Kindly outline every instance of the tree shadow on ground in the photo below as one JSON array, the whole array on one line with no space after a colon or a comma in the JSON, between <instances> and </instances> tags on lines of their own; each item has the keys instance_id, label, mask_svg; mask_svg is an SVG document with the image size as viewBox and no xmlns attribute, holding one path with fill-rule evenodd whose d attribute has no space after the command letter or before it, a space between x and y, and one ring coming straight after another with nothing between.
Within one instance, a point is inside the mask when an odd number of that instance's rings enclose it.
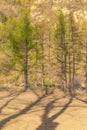
<instances>
[{"instance_id":1,"label":"tree shadow on ground","mask_svg":"<svg viewBox=\"0 0 87 130\"><path fill-rule=\"evenodd\" d=\"M49 112L54 108L54 103L57 101L55 100L51 102L46 106L44 111L45 111L42 117L42 124L35 130L55 130L55 128L58 127L56 126L60 124L58 122L54 122L55 119L59 117L59 116L65 112L65 111L69 106L72 102L73 99L72 98L67 102L69 103L66 103L62 109L58 112L52 116L50 117L48 117Z\"/></svg>"},{"instance_id":2,"label":"tree shadow on ground","mask_svg":"<svg viewBox=\"0 0 87 130\"><path fill-rule=\"evenodd\" d=\"M76 98L76 99L86 104L87 104L87 99L85 100L81 99L77 97Z\"/></svg>"},{"instance_id":3,"label":"tree shadow on ground","mask_svg":"<svg viewBox=\"0 0 87 130\"><path fill-rule=\"evenodd\" d=\"M9 94L5 96L0 97L0 100L7 98L11 96L13 96L13 94L9 93L11 94Z\"/></svg>"},{"instance_id":4,"label":"tree shadow on ground","mask_svg":"<svg viewBox=\"0 0 87 130\"><path fill-rule=\"evenodd\" d=\"M4 105L0 107L0 114L4 108L12 101L20 95L21 93L20 92L14 95L10 95L6 97L10 98L8 97L12 98L10 99L7 101L6 101ZM13 97L10 97L11 96Z\"/></svg>"},{"instance_id":5,"label":"tree shadow on ground","mask_svg":"<svg viewBox=\"0 0 87 130\"><path fill-rule=\"evenodd\" d=\"M13 93L14 94L11 93L7 95L0 98L1 100L7 98L12 98L10 99L7 101L6 101L4 105L0 107L0 114L4 108L12 101L16 98L21 94L24 92L20 91L15 94ZM38 93L36 93L33 89L29 89L39 98L40 97Z\"/></svg>"},{"instance_id":6,"label":"tree shadow on ground","mask_svg":"<svg viewBox=\"0 0 87 130\"><path fill-rule=\"evenodd\" d=\"M41 97L40 96L36 90L31 87L29 88L37 97Z\"/></svg>"},{"instance_id":7,"label":"tree shadow on ground","mask_svg":"<svg viewBox=\"0 0 87 130\"><path fill-rule=\"evenodd\" d=\"M9 120L15 119L20 116L27 113L30 109L31 111L32 106L33 107L43 99L47 96L44 95L40 97L35 101L35 102L28 105L18 113L12 115L0 121L0 129L1 129L9 122L11 121Z\"/></svg>"}]
</instances>

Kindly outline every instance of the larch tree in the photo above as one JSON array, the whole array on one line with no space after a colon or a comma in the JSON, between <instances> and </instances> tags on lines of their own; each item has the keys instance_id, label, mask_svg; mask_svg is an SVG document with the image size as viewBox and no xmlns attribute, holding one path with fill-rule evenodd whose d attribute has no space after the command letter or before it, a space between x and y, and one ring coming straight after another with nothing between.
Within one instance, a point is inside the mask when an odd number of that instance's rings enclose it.
<instances>
[{"instance_id":1,"label":"larch tree","mask_svg":"<svg viewBox=\"0 0 87 130\"><path fill-rule=\"evenodd\" d=\"M62 11L60 11L58 16L58 20L57 23L55 35L56 41L57 59L58 61L61 65L61 72L62 84L65 86L67 86L67 51L66 36L66 24L65 17Z\"/></svg>"},{"instance_id":2,"label":"larch tree","mask_svg":"<svg viewBox=\"0 0 87 130\"><path fill-rule=\"evenodd\" d=\"M74 13L71 11L69 15L69 47L70 45L69 50L69 77L70 75L69 80L69 84L71 84L69 89L72 96L74 96L72 92L73 92L74 88L76 87L75 82L75 77L77 73L79 66L79 64L78 64L81 59L80 54L81 56L81 49L82 45L80 39L80 31L78 26L77 25L76 21L75 20Z\"/></svg>"},{"instance_id":3,"label":"larch tree","mask_svg":"<svg viewBox=\"0 0 87 130\"><path fill-rule=\"evenodd\" d=\"M24 76L25 91L28 87L28 73L29 57L29 51L30 51L34 48L35 44L33 42L33 27L31 25L30 12L27 8L26 11L25 9L17 19L15 18L8 21L7 26L8 36L8 40L10 43L10 47L13 54L15 60L17 64L19 64Z\"/></svg>"}]
</instances>

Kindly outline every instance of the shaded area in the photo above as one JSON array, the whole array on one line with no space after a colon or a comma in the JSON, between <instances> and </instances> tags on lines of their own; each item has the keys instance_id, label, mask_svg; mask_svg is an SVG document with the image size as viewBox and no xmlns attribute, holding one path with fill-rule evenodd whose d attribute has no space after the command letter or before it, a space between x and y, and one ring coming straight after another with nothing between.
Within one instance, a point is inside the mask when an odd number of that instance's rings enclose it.
<instances>
[{"instance_id":1,"label":"shaded area","mask_svg":"<svg viewBox=\"0 0 87 130\"><path fill-rule=\"evenodd\" d=\"M1 107L0 108L0 114L2 110L13 100L22 93L17 93L19 94L15 94L14 97L13 97L9 100ZM8 97L11 96L10 94Z\"/></svg>"},{"instance_id":2,"label":"shaded area","mask_svg":"<svg viewBox=\"0 0 87 130\"><path fill-rule=\"evenodd\" d=\"M55 128L58 127L56 126L60 124L58 122L54 122L54 120L60 116L61 114L65 112L65 111L72 102L73 99L72 98L67 102L69 103L66 103L64 107L57 113L50 117L48 117L49 112L54 108L54 102L55 104L56 100L58 100L58 99L51 101L53 102L47 103L49 104L45 107L44 114L42 117L42 124L35 130L55 130Z\"/></svg>"},{"instance_id":3,"label":"shaded area","mask_svg":"<svg viewBox=\"0 0 87 130\"><path fill-rule=\"evenodd\" d=\"M76 98L76 99L86 104L87 104L87 98L86 101L77 97Z\"/></svg>"},{"instance_id":4,"label":"shaded area","mask_svg":"<svg viewBox=\"0 0 87 130\"><path fill-rule=\"evenodd\" d=\"M40 97L36 90L31 87L29 89L38 97Z\"/></svg>"},{"instance_id":5,"label":"shaded area","mask_svg":"<svg viewBox=\"0 0 87 130\"><path fill-rule=\"evenodd\" d=\"M9 121L10 123L10 120L14 119L24 114L26 114L30 109L31 111L31 108L41 101L41 100L47 96L44 95L40 97L35 101L35 102L30 104L19 112L19 113L14 114L0 121L0 129L4 127Z\"/></svg>"},{"instance_id":6,"label":"shaded area","mask_svg":"<svg viewBox=\"0 0 87 130\"><path fill-rule=\"evenodd\" d=\"M8 95L1 97L0 96L0 100L7 98L13 95L14 94L8 94Z\"/></svg>"}]
</instances>

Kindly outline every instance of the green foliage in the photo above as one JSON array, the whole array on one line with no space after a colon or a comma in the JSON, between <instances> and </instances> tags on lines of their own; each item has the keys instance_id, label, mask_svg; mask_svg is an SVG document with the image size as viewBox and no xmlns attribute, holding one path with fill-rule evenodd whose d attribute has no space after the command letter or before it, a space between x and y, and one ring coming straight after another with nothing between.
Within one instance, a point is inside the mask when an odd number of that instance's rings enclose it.
<instances>
[{"instance_id":1,"label":"green foliage","mask_svg":"<svg viewBox=\"0 0 87 130\"><path fill-rule=\"evenodd\" d=\"M5 33L4 29L5 31L5 28L4 23L0 22L0 40L4 41L2 40L6 39L4 37Z\"/></svg>"},{"instance_id":2,"label":"green foliage","mask_svg":"<svg viewBox=\"0 0 87 130\"><path fill-rule=\"evenodd\" d=\"M64 53L66 56L68 53L68 49L66 39L66 30L67 32L66 20L65 16L61 10L58 15L58 17L57 21L55 34L56 48L56 54L57 60L63 63L64 62L64 58L63 60L61 53Z\"/></svg>"},{"instance_id":3,"label":"green foliage","mask_svg":"<svg viewBox=\"0 0 87 130\"><path fill-rule=\"evenodd\" d=\"M80 26L77 22L76 24L74 12L70 12L70 14L67 13L65 8L65 12L61 11L63 10L58 11L57 17L57 21L56 22L54 16L51 17L46 15L50 14L46 11L47 14L41 17L41 10L43 13L45 5L45 2L43 7L43 4L40 9L38 5L38 9L34 8L35 5L36 7L36 1L32 7L29 6L34 2L30 0L11 0L13 1L8 0L8 4L9 2L11 6L12 5L13 12L16 12L14 16L8 14L8 11L5 15L5 13L0 13L1 18L0 27L0 54L4 54L0 56L1 65L0 63L0 73L3 69L3 74L10 73L11 68L13 72L15 68L16 69L21 72L21 71L24 72L24 66L26 71L25 59L27 59L28 64L27 67L30 74L29 77L32 81L36 81L39 74L39 78L42 74L43 81L47 84L53 80L54 82L55 76L57 79L56 73L50 74L54 71L55 72L56 70L51 70L57 67L57 73L59 72L59 75L63 81L66 80L66 75L65 77L66 73L68 78L69 74L69 69L71 69L71 74L73 70L73 58L74 56L76 70L79 69L80 71L80 67L79 63L80 61L82 64L82 49L83 45L85 50L85 43L87 32L87 21L84 21L84 24ZM13 9L17 6L19 12L17 15L16 9ZM56 59L54 58L53 51L55 51ZM56 28L54 31L53 29L55 25L52 23L56 24ZM34 28L31 22L32 21L32 23L35 23ZM53 40L54 34L55 36L55 41ZM31 15L29 14L32 14L32 18L31 20ZM31 7L31 13L30 11L29 7L30 9ZM69 64L70 66L72 68L69 68ZM34 22L33 20L37 19ZM84 61L86 59L84 58L83 58ZM13 4L15 5L13 8ZM35 13L33 16L33 12ZM84 53L83 51L83 55L84 57ZM51 63L52 61L52 65L51 67ZM44 19L47 18L46 20ZM43 19L42 21L40 20ZM61 70L61 75L60 73ZM80 31L79 30L80 27Z\"/></svg>"},{"instance_id":4,"label":"green foliage","mask_svg":"<svg viewBox=\"0 0 87 130\"><path fill-rule=\"evenodd\" d=\"M62 11L60 11L58 15L57 27L56 32L56 38L60 37L61 36L57 34L65 35L66 30L65 25L66 25L65 18L65 17Z\"/></svg>"},{"instance_id":5,"label":"green foliage","mask_svg":"<svg viewBox=\"0 0 87 130\"><path fill-rule=\"evenodd\" d=\"M28 12L27 10L23 12L22 10L21 16L16 19L14 18L15 19L10 19L7 24L7 31L9 32L8 36L8 40L10 41L12 52L14 53L15 61L16 59L19 63L21 62L22 64L25 54L25 47L27 42L27 47L28 51L32 49L34 45L32 41L33 36L32 35L32 31L33 29L30 22L30 18L29 11Z\"/></svg>"}]
</instances>

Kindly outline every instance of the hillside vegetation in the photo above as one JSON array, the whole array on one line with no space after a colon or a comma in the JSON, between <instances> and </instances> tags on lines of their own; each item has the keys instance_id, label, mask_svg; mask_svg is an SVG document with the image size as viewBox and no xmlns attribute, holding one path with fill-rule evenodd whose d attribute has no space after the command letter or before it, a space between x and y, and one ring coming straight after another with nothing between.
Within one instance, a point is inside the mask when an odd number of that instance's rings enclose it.
<instances>
[{"instance_id":1,"label":"hillside vegetation","mask_svg":"<svg viewBox=\"0 0 87 130\"><path fill-rule=\"evenodd\" d=\"M69 90L70 92L77 86L81 87L85 87L87 83L87 10L86 12L87 5L87 1L85 0L29 0L4 0L0 2L0 58L0 80L1 86L23 86L25 90L29 87L34 86L45 86L47 90L51 86L59 86L63 87L65 91Z\"/></svg>"}]
</instances>

